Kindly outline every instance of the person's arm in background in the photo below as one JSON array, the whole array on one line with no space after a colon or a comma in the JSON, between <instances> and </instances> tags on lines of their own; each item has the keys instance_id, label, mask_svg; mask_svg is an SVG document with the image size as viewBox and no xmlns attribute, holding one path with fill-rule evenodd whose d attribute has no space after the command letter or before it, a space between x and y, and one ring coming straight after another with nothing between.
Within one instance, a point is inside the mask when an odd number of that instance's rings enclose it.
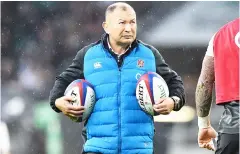
<instances>
[{"instance_id":1,"label":"person's arm in background","mask_svg":"<svg viewBox=\"0 0 240 154\"><path fill-rule=\"evenodd\" d=\"M161 99L157 107L155 107L155 111L156 111L160 114L169 114L172 110L177 111L178 111L182 108L185 103L185 97L184 86L180 76L174 71L170 68L163 58L158 50L152 47L151 48L154 54L156 61L156 71L159 75L163 77L167 84L169 89L169 97L165 99Z\"/></svg>"},{"instance_id":2,"label":"person's arm in background","mask_svg":"<svg viewBox=\"0 0 240 154\"><path fill-rule=\"evenodd\" d=\"M212 141L216 136L216 132L212 127L210 123L210 117L209 115L211 107L212 101L212 94L214 83L215 78L214 71L214 67L213 46L213 36L211 40L210 40L206 55L205 56L202 63L202 67L200 75L198 81L195 94L196 107L198 119L199 132L198 133L198 141L199 147L204 148L206 148L210 150L214 150L214 146Z\"/></svg>"},{"instance_id":3,"label":"person's arm in background","mask_svg":"<svg viewBox=\"0 0 240 154\"><path fill-rule=\"evenodd\" d=\"M62 112L66 115L76 116L80 116L81 115L83 111L83 107L75 107L69 104L68 101L72 101L73 98L71 97L64 96L65 89L66 89L69 84L73 81L77 79L82 79L84 78L83 69L83 64L84 56L89 47L85 47L79 51L78 52L73 61L71 65L63 72L58 76L56 78L53 88L50 93L49 99L50 103L50 105L54 111L59 112L57 113Z\"/></svg>"},{"instance_id":4,"label":"person's arm in background","mask_svg":"<svg viewBox=\"0 0 240 154\"><path fill-rule=\"evenodd\" d=\"M0 153L3 154L10 154L10 137L7 125L6 124L6 123L1 121L0 124L0 137L1 135L0 140Z\"/></svg>"}]
</instances>

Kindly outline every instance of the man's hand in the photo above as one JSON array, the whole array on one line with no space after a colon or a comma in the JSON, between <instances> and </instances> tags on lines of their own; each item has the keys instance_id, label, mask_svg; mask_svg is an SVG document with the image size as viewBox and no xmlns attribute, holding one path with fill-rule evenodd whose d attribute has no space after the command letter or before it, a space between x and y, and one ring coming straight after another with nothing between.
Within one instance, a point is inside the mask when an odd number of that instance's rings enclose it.
<instances>
[{"instance_id":1,"label":"man's hand","mask_svg":"<svg viewBox=\"0 0 240 154\"><path fill-rule=\"evenodd\" d=\"M56 99L55 104L57 108L63 112L63 114L68 115L66 116L77 117L81 117L83 112L84 112L84 106L74 106L69 102L76 100L73 97L69 96L62 96L64 97L59 97L61 98Z\"/></svg>"},{"instance_id":2,"label":"man's hand","mask_svg":"<svg viewBox=\"0 0 240 154\"><path fill-rule=\"evenodd\" d=\"M206 128L199 128L198 137L198 144L200 148L207 148L209 150L215 151L215 149L212 139L215 139L217 134L215 130L210 126Z\"/></svg>"},{"instance_id":3,"label":"man's hand","mask_svg":"<svg viewBox=\"0 0 240 154\"><path fill-rule=\"evenodd\" d=\"M172 98L168 97L167 98L163 98L161 99L154 105L153 106L154 111L158 113L158 114L162 114L166 115L168 114L173 110L174 106L174 102Z\"/></svg>"}]
</instances>

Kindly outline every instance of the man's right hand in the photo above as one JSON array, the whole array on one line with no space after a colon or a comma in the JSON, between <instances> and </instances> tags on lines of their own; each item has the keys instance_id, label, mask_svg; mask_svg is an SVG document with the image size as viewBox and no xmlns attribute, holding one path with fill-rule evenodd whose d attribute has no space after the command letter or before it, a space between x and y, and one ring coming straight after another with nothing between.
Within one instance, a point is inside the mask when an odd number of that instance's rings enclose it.
<instances>
[{"instance_id":1,"label":"man's right hand","mask_svg":"<svg viewBox=\"0 0 240 154\"><path fill-rule=\"evenodd\" d=\"M62 114L68 115L66 116L77 117L81 117L84 111L84 106L73 106L70 102L75 100L74 97L68 96L64 96L62 97L61 97L57 99L56 98L55 105L56 107L64 113Z\"/></svg>"},{"instance_id":2,"label":"man's right hand","mask_svg":"<svg viewBox=\"0 0 240 154\"><path fill-rule=\"evenodd\" d=\"M207 148L209 150L215 151L215 148L212 140L216 138L217 134L213 127L210 126L206 128L200 128L198 134L198 144L200 148Z\"/></svg>"}]
</instances>

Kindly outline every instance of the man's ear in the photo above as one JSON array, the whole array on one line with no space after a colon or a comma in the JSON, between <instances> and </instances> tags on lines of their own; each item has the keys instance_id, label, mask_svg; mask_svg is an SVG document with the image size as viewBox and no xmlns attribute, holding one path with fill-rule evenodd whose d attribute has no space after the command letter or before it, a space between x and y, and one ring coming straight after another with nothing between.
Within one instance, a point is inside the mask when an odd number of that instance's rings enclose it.
<instances>
[{"instance_id":1,"label":"man's ear","mask_svg":"<svg viewBox=\"0 0 240 154\"><path fill-rule=\"evenodd\" d=\"M103 28L106 33L109 34L108 29L108 23L107 22L103 22L102 25Z\"/></svg>"}]
</instances>

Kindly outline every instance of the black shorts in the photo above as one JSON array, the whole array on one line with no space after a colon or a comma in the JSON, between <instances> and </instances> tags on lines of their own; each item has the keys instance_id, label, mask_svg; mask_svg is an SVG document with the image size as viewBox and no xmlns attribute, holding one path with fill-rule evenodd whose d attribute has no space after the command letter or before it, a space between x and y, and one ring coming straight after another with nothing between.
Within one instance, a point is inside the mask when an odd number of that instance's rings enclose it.
<instances>
[{"instance_id":1,"label":"black shorts","mask_svg":"<svg viewBox=\"0 0 240 154\"><path fill-rule=\"evenodd\" d=\"M239 154L239 134L230 134L220 133L218 136L217 145L215 154Z\"/></svg>"}]
</instances>

